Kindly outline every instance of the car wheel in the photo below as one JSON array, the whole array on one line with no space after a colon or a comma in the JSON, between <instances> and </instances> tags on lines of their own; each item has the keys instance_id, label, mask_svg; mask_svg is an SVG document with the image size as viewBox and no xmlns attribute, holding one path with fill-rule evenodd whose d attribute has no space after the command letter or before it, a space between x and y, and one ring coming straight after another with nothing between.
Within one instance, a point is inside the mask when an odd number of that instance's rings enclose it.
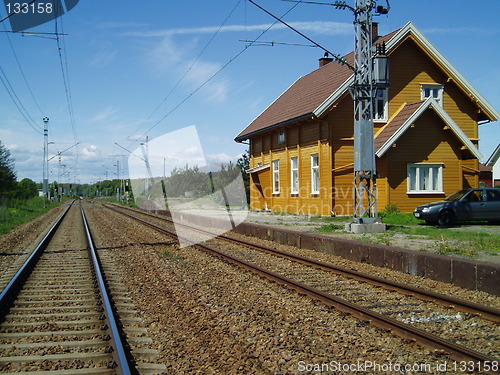
<instances>
[{"instance_id":1,"label":"car wheel","mask_svg":"<svg viewBox=\"0 0 500 375\"><path fill-rule=\"evenodd\" d=\"M455 216L453 212L449 210L441 211L438 217L438 223L440 226L449 227L454 225L455 223Z\"/></svg>"}]
</instances>

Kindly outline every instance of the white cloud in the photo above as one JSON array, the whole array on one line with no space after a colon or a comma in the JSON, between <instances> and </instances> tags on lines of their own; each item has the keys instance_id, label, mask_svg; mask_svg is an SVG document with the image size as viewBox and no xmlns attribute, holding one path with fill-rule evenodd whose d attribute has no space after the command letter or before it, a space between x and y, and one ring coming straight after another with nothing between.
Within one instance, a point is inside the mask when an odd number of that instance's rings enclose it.
<instances>
[{"instance_id":1,"label":"white cloud","mask_svg":"<svg viewBox=\"0 0 500 375\"><path fill-rule=\"evenodd\" d=\"M201 88L201 86L206 98L218 102L223 102L227 97L229 90L229 82L223 78L213 82L212 77L222 68L222 64L216 62L206 61L199 58L196 59L192 57L197 51L197 44L195 39L191 43L183 44L175 43L173 39L169 36L165 36L150 52L148 58L148 63L154 66L155 70L159 72L166 78L174 82L175 86L178 82L192 92Z\"/></svg>"},{"instance_id":2,"label":"white cloud","mask_svg":"<svg viewBox=\"0 0 500 375\"><path fill-rule=\"evenodd\" d=\"M112 106L108 106L107 108L93 116L89 121L90 122L94 123L106 121L110 121L115 119L114 115L119 112L120 109Z\"/></svg>"},{"instance_id":3,"label":"white cloud","mask_svg":"<svg viewBox=\"0 0 500 375\"><path fill-rule=\"evenodd\" d=\"M100 160L102 159L100 151L96 145L90 145L86 147L82 147L81 151L80 151L83 157L88 160Z\"/></svg>"},{"instance_id":4,"label":"white cloud","mask_svg":"<svg viewBox=\"0 0 500 375\"><path fill-rule=\"evenodd\" d=\"M274 24L247 25L229 25L221 27L215 26L180 28L156 30L142 31L133 31L127 32L123 35L129 36L150 37L160 37L180 35L191 35L208 34L230 32L257 32L266 30ZM351 35L353 31L353 27L351 23L330 22L318 21L311 21L309 22L288 22L289 25L301 31L324 35ZM285 25L278 23L271 28L276 29L287 29Z\"/></svg>"},{"instance_id":5,"label":"white cloud","mask_svg":"<svg viewBox=\"0 0 500 375\"><path fill-rule=\"evenodd\" d=\"M88 63L89 66L97 68L102 68L111 65L115 59L118 52L118 50L113 50L105 49L107 50L100 51L95 53L90 59Z\"/></svg>"},{"instance_id":6,"label":"white cloud","mask_svg":"<svg viewBox=\"0 0 500 375\"><path fill-rule=\"evenodd\" d=\"M237 158L236 159L233 157L225 153L217 153L219 154L215 154L207 155L206 157L207 161L212 164L220 164L232 162L234 163Z\"/></svg>"}]
</instances>

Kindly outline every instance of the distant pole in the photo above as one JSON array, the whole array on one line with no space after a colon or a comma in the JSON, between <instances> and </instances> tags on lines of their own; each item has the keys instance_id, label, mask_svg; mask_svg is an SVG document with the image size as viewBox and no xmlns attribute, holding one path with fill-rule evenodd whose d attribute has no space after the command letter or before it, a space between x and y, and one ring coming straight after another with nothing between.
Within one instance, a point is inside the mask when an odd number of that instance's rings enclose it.
<instances>
[{"instance_id":1,"label":"distant pole","mask_svg":"<svg viewBox=\"0 0 500 375\"><path fill-rule=\"evenodd\" d=\"M48 116L43 118L44 126L44 142L43 165L43 178L42 185L44 200L44 208L45 206L45 202L48 197L48 124L49 120Z\"/></svg>"},{"instance_id":2,"label":"distant pole","mask_svg":"<svg viewBox=\"0 0 500 375\"><path fill-rule=\"evenodd\" d=\"M116 164L117 168L117 178L119 182L118 193L117 195L119 203L121 200L121 187L120 170L120 163L118 159Z\"/></svg>"},{"instance_id":3,"label":"distant pole","mask_svg":"<svg viewBox=\"0 0 500 375\"><path fill-rule=\"evenodd\" d=\"M58 202L61 202L61 190L60 192L61 186L61 156L59 153L58 162L58 180L57 178L58 183L57 190L57 198Z\"/></svg>"}]
</instances>

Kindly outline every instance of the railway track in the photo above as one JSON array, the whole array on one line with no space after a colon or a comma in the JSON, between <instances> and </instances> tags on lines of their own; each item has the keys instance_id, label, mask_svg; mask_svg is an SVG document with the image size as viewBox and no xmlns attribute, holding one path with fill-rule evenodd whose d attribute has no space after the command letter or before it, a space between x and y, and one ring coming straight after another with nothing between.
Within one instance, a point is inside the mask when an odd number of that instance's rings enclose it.
<instances>
[{"instance_id":1,"label":"railway track","mask_svg":"<svg viewBox=\"0 0 500 375\"><path fill-rule=\"evenodd\" d=\"M499 339L498 324L500 317L500 310L467 302L397 283L392 283L384 280L291 254L282 252L227 236L221 236L207 244L194 245L202 250L229 261L322 302L357 317L363 322L367 322L384 329L389 329L404 338L418 341L422 344L448 352L451 359L473 364L477 371L488 369L488 365L497 364L500 350L498 346ZM170 236L176 236L174 231L162 227L167 219L135 210L134 216L121 209L111 208L121 213ZM161 225L136 217L144 214ZM228 246L228 241L234 245Z\"/></svg>"},{"instance_id":2,"label":"railway track","mask_svg":"<svg viewBox=\"0 0 500 375\"><path fill-rule=\"evenodd\" d=\"M112 301L110 290L116 295L120 294L119 286L110 287L102 270L102 263L95 248L82 204L70 204L16 274L0 294L0 373L11 373L41 371L62 374L138 374L138 367L130 347L125 340L125 333L121 326L133 317L118 318L118 314L125 315L127 307L119 307L124 301ZM143 373L156 373L153 369ZM112 274L108 279L113 282Z\"/></svg>"}]
</instances>

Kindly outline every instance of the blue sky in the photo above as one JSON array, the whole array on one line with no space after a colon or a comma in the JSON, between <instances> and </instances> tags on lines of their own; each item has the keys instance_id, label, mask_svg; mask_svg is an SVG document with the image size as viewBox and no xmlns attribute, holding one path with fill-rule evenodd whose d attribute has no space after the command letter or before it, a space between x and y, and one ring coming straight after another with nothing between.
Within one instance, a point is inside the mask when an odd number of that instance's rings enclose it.
<instances>
[{"instance_id":1,"label":"blue sky","mask_svg":"<svg viewBox=\"0 0 500 375\"><path fill-rule=\"evenodd\" d=\"M116 159L126 166L126 157L110 156L128 154L117 143L129 150L136 149L147 134L150 139L195 124L207 159L224 162L237 159L247 146L233 142L233 138L299 77L317 68L322 51L317 48L279 45L246 47L245 39L255 40L274 20L246 0L205 0L167 1L161 0L110 2L83 0L57 22L58 31L69 34L60 38L59 45L52 39L0 32L1 67L11 87L10 91L24 107L22 116L4 86L0 84L0 141L11 150L19 180L25 177L41 182L43 139L40 129L43 117L50 117L50 157L80 141L80 144L62 155L64 176L62 182L92 182L116 176ZM500 2L496 0L474 2L462 0L441 0L393 1L388 15L375 18L383 35L412 21L466 78L496 109L500 111L500 51L498 47ZM337 10L330 6L299 4L277 0L261 0L257 2L278 16L293 8L283 19L334 53L345 54L353 50L353 17L350 11ZM487 159L500 141L498 122L480 126L480 150ZM259 38L263 41L310 44L294 32L278 24ZM59 171L56 156L50 163L50 181L57 180ZM57 23L53 21L29 31L54 32ZM11 29L7 20L0 27L0 31ZM31 125L23 118L28 115L34 120ZM0 17L7 15L2 5Z\"/></svg>"}]
</instances>

